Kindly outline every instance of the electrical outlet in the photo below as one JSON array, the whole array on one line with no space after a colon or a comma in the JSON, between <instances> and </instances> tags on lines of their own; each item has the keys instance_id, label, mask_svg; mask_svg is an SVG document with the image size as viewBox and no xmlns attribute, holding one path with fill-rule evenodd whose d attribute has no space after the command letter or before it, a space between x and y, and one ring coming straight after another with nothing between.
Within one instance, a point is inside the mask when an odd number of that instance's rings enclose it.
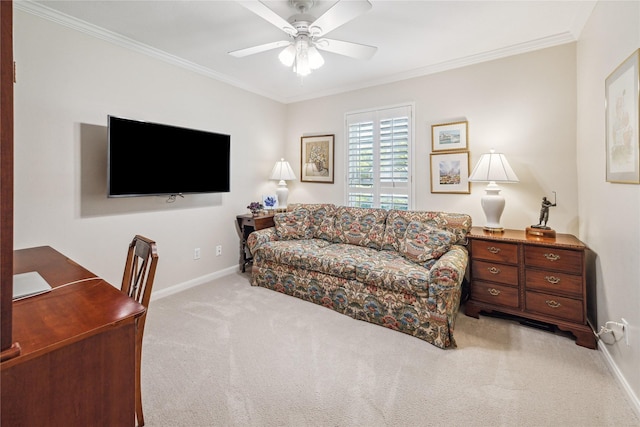
<instances>
[{"instance_id":1,"label":"electrical outlet","mask_svg":"<svg viewBox=\"0 0 640 427\"><path fill-rule=\"evenodd\" d=\"M201 256L201 252L200 248L195 248L194 250L194 254L193 259L195 260L199 260Z\"/></svg>"},{"instance_id":2,"label":"electrical outlet","mask_svg":"<svg viewBox=\"0 0 640 427\"><path fill-rule=\"evenodd\" d=\"M625 344L628 346L630 346L629 333L629 325L627 320L623 318L622 317L621 322L623 326L623 333L625 340Z\"/></svg>"},{"instance_id":3,"label":"electrical outlet","mask_svg":"<svg viewBox=\"0 0 640 427\"><path fill-rule=\"evenodd\" d=\"M223 246L219 245L217 246L216 247L216 256L220 256L222 253L222 247Z\"/></svg>"}]
</instances>

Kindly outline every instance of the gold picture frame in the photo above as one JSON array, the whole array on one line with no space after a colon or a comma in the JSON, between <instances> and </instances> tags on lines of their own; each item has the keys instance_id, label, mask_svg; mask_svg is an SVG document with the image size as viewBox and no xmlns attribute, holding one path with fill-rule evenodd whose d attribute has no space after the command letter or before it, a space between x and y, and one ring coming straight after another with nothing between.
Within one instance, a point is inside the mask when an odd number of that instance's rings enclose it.
<instances>
[{"instance_id":1,"label":"gold picture frame","mask_svg":"<svg viewBox=\"0 0 640 427\"><path fill-rule=\"evenodd\" d=\"M432 152L445 151L461 151L468 150L468 121L460 121L458 122L446 123L442 124L432 125Z\"/></svg>"},{"instance_id":2,"label":"gold picture frame","mask_svg":"<svg viewBox=\"0 0 640 427\"><path fill-rule=\"evenodd\" d=\"M308 136L301 137L301 182L329 183L330 184L334 183L334 156L335 135L330 135Z\"/></svg>"},{"instance_id":3,"label":"gold picture frame","mask_svg":"<svg viewBox=\"0 0 640 427\"><path fill-rule=\"evenodd\" d=\"M606 142L606 181L616 183L640 184L640 114L639 109L640 99L639 80L640 56L640 49L638 49L613 71L605 80Z\"/></svg>"},{"instance_id":4,"label":"gold picture frame","mask_svg":"<svg viewBox=\"0 0 640 427\"><path fill-rule=\"evenodd\" d=\"M470 164L469 151L457 152L435 153L430 153L431 169L431 193L458 194L470 194L470 184L469 180L470 168Z\"/></svg>"}]
</instances>

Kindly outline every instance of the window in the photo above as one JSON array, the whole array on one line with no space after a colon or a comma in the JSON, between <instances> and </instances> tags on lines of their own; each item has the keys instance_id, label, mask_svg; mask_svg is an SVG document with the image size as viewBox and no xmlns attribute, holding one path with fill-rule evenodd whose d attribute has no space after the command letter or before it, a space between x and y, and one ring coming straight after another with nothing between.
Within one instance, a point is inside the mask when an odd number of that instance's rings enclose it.
<instances>
[{"instance_id":1,"label":"window","mask_svg":"<svg viewBox=\"0 0 640 427\"><path fill-rule=\"evenodd\" d=\"M414 108L410 105L355 113L347 113L346 118L347 150L347 192L347 206L407 210L412 206L411 193L412 195L411 156L413 144L412 117Z\"/></svg>"}]
</instances>

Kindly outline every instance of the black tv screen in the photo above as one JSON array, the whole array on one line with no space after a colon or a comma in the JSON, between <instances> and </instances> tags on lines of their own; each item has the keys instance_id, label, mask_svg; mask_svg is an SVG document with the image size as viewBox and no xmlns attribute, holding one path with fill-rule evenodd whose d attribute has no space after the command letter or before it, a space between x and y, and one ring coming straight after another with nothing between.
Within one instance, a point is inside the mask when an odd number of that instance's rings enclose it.
<instances>
[{"instance_id":1,"label":"black tv screen","mask_svg":"<svg viewBox=\"0 0 640 427\"><path fill-rule=\"evenodd\" d=\"M108 197L119 197L186 194L195 193L217 193L230 191L230 136L224 134L109 116L108 121L108 172L107 177Z\"/></svg>"}]
</instances>

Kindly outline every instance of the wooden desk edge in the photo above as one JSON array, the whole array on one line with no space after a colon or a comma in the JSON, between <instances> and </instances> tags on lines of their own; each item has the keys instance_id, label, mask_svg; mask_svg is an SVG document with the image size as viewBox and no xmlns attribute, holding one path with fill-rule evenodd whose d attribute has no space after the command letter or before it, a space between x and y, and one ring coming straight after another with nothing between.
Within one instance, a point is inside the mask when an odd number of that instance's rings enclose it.
<instances>
[{"instance_id":1,"label":"wooden desk edge","mask_svg":"<svg viewBox=\"0 0 640 427\"><path fill-rule=\"evenodd\" d=\"M19 343L18 342L14 342L11 346L11 347L5 350L0 353L0 363L7 361L19 356L21 353L21 348Z\"/></svg>"}]
</instances>

